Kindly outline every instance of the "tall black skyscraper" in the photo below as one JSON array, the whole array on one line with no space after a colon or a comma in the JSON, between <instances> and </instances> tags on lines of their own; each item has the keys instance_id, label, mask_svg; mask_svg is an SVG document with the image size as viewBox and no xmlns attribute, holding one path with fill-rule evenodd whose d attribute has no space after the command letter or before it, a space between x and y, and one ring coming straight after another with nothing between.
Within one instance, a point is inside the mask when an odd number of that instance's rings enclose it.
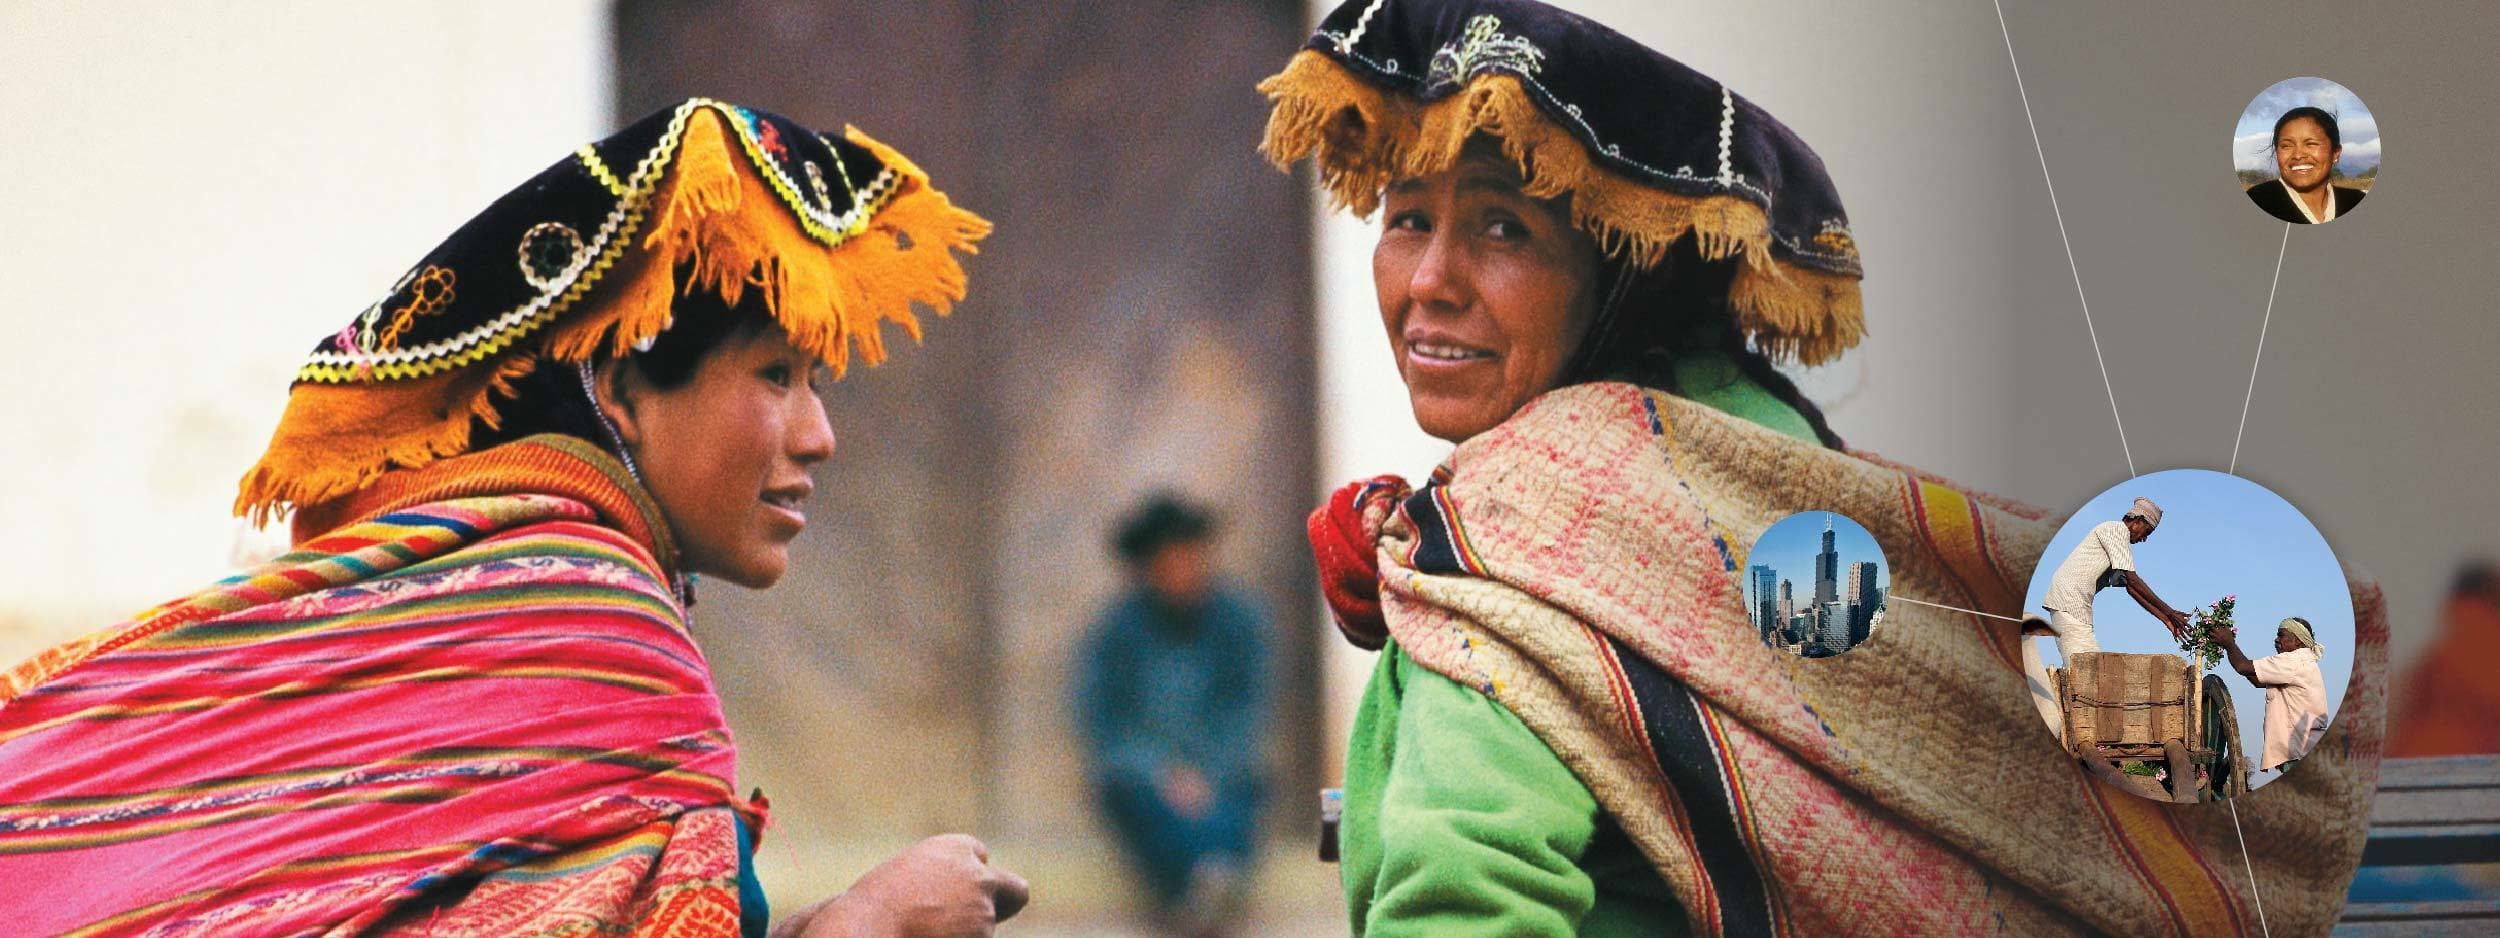
<instances>
[{"instance_id":1,"label":"tall black skyscraper","mask_svg":"<svg viewBox=\"0 0 2500 938\"><path fill-rule=\"evenodd\" d=\"M1821 609L1838 598L1838 560L1832 519L1827 515L1825 528L1821 536L1821 550L1816 559L1814 608Z\"/></svg>"}]
</instances>

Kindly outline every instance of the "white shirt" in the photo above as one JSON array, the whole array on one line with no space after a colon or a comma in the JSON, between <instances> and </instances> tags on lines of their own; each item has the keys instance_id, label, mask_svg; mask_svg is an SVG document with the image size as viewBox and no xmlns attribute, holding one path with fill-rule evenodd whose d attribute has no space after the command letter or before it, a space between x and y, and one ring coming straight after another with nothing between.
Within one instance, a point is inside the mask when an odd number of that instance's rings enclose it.
<instances>
[{"instance_id":1,"label":"white shirt","mask_svg":"<svg viewBox=\"0 0 2500 938\"><path fill-rule=\"evenodd\" d=\"M2308 754L2322 737L2331 718L2317 652L2306 646L2253 661L2256 682L2265 686L2264 748L2259 768L2270 769Z\"/></svg>"},{"instance_id":2,"label":"white shirt","mask_svg":"<svg viewBox=\"0 0 2500 938\"><path fill-rule=\"evenodd\" d=\"M2108 521L2095 526L2059 566L2043 599L2043 607L2051 611L2064 612L2088 620L2092 612L2092 599L2101 577L2111 569L2134 572L2129 530L2122 521Z\"/></svg>"},{"instance_id":3,"label":"white shirt","mask_svg":"<svg viewBox=\"0 0 2500 938\"><path fill-rule=\"evenodd\" d=\"M2326 186L2327 190L2323 215L2312 213L2299 193L2278 177L2278 182L2291 198L2294 205L2311 224L2318 224L2334 220L2336 216L2336 200L2331 182Z\"/></svg>"}]
</instances>

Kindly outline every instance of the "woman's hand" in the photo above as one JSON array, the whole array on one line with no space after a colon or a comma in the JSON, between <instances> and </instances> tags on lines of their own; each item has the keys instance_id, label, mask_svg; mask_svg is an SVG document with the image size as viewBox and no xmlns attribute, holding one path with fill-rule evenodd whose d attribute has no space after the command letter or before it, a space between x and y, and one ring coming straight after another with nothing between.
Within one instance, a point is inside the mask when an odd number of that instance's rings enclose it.
<instances>
[{"instance_id":1,"label":"woman's hand","mask_svg":"<svg viewBox=\"0 0 2500 938\"><path fill-rule=\"evenodd\" d=\"M947 834L923 840L870 871L844 893L788 919L772 931L775 938L852 938L856 936L906 936L910 938L951 938L991 935L996 923L1012 917L1027 903L1029 887L1019 875L988 864L988 849L977 839L965 834Z\"/></svg>"}]
</instances>

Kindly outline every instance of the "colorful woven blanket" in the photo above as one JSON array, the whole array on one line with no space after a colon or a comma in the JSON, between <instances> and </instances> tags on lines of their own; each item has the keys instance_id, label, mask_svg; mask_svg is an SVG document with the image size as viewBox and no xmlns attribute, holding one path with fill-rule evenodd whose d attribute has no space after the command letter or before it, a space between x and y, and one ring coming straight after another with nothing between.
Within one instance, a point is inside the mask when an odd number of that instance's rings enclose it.
<instances>
[{"instance_id":1,"label":"colorful woven blanket","mask_svg":"<svg viewBox=\"0 0 2500 938\"><path fill-rule=\"evenodd\" d=\"M733 749L707 668L663 573L666 542L625 536L653 514L611 461L573 440L536 438L426 467L374 495L377 509L261 568L20 665L0 682L0 879L26 891L8 904L9 931L25 934L282 934L426 931L451 934L737 932L738 811L760 830L761 816L732 796ZM424 499L447 489L467 497Z\"/></svg>"},{"instance_id":2,"label":"colorful woven blanket","mask_svg":"<svg viewBox=\"0 0 2500 938\"><path fill-rule=\"evenodd\" d=\"M1324 568L1348 539L1377 545L1380 618L1415 661L1500 700L1557 752L1644 850L1703 934L2047 934L2077 931L2135 935L2318 934L2333 921L2360 856L2383 726L2384 607L2375 586L2353 584L2359 647L2344 710L2317 753L2284 779L2233 802L2248 854L2244 861L2231 804L2164 804L2123 793L2087 772L2043 725L2021 680L2017 623L1904 602L1888 603L1886 626L1845 656L1811 661L1762 644L1742 605L1741 555L1772 522L1800 510L1834 510L1867 525L1891 562L1891 596L2016 617L2035 561L2056 527L2042 510L1993 499L1870 457L1812 447L1672 396L1615 383L1551 392L1498 428L1461 445L1430 484L1411 494L1353 485L1312 521ZM1364 596L1334 604L1350 636L1365 641ZM1348 592L1345 578L1322 571L1333 600Z\"/></svg>"}]
</instances>

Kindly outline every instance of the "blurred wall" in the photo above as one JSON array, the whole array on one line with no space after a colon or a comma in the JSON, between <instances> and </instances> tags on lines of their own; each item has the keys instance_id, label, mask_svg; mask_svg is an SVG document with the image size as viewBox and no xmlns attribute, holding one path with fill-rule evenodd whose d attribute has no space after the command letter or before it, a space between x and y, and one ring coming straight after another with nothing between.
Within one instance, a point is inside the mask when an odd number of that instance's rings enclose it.
<instances>
[{"instance_id":1,"label":"blurred wall","mask_svg":"<svg viewBox=\"0 0 2500 938\"><path fill-rule=\"evenodd\" d=\"M300 357L386 290L405 268L489 200L605 131L610 112L604 3L575 0L518 5L450 0L429 4L161 3L146 7L19 3L0 5L0 101L13 127L0 151L0 194L11 226L0 259L0 305L11 355L0 371L0 423L9 455L0 468L0 659L13 660L203 585L272 543L231 520L235 484L264 447Z\"/></svg>"}]
</instances>

